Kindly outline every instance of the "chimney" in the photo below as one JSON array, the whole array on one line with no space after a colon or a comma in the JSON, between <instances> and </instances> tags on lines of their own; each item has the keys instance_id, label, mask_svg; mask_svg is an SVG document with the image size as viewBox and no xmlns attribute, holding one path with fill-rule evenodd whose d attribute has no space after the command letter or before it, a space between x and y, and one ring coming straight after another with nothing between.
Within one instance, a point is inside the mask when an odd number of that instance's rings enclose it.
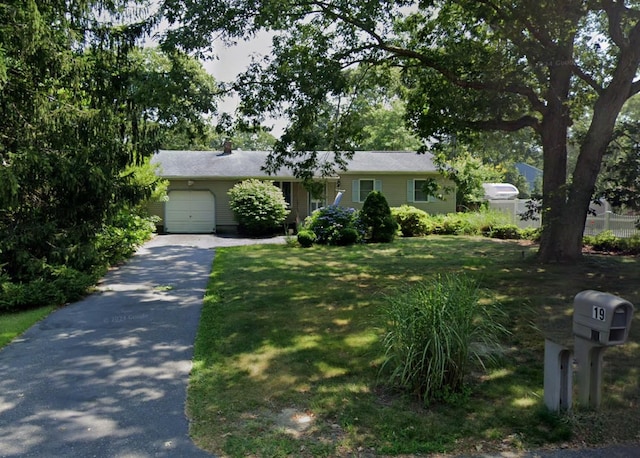
<instances>
[{"instance_id":1,"label":"chimney","mask_svg":"<svg viewBox=\"0 0 640 458\"><path fill-rule=\"evenodd\" d=\"M232 143L231 141L227 139L223 144L223 155L228 155L232 154Z\"/></svg>"}]
</instances>

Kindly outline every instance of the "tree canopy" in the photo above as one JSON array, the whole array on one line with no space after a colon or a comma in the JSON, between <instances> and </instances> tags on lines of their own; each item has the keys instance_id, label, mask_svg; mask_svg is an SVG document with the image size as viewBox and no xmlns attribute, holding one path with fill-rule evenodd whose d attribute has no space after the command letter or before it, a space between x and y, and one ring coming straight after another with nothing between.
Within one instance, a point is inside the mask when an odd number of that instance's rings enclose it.
<instances>
[{"instance_id":1,"label":"tree canopy","mask_svg":"<svg viewBox=\"0 0 640 458\"><path fill-rule=\"evenodd\" d=\"M365 0L307 1L165 0L162 7L171 26L166 41L190 49L211 49L214 35L233 42L250 36L263 29L276 31L272 55L250 67L235 86L242 98L241 110L245 123L260 123L265 115L287 115L291 122L275 149L270 167L289 162L292 155L308 154L305 164L316 165L318 156L313 153L317 141L309 132L331 102L332 117L326 131L332 137L338 166L342 165L339 152L351 150L351 125L355 125L359 112L351 104L363 81L345 69L359 68L361 72L401 68L402 88L399 94L407 103L407 121L423 140L444 142L454 134L461 140L477 131L492 130L511 132L527 129L535 133L543 152L543 233L538 257L543 261L576 261L581 255L582 234L590 200L622 104L639 92L638 67L640 60L640 2L608 0L545 0L389 1L370 2ZM587 127L579 142L577 160L571 171L567 166L567 146L574 122L581 120Z\"/></svg>"},{"instance_id":2,"label":"tree canopy","mask_svg":"<svg viewBox=\"0 0 640 458\"><path fill-rule=\"evenodd\" d=\"M158 146L159 126L171 127L187 119L196 122L202 112L213 110L214 81L198 72L198 62L177 51L163 55L154 51L141 51L140 40L154 28L155 21L148 0L52 0L47 2L28 0L6 2L0 5L0 216L0 279L20 282L40 278L46 266L63 266L83 270L91 267L97 234L120 219L123 211L133 208L153 191L154 180L142 179L133 166L142 164Z\"/></svg>"}]
</instances>

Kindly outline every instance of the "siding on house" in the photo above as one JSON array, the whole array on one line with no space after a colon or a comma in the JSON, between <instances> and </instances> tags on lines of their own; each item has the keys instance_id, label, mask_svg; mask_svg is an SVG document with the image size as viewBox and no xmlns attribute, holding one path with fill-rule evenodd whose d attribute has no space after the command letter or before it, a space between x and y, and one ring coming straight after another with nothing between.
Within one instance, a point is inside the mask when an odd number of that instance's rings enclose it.
<instances>
[{"instance_id":1,"label":"siding on house","mask_svg":"<svg viewBox=\"0 0 640 458\"><path fill-rule=\"evenodd\" d=\"M229 200L228 191L236 184L242 181L241 179L193 179L189 180L183 179L171 179L168 192L178 190L183 191L187 190L198 191L206 190L212 193L215 198L215 219L217 232L224 233L236 232L237 227L237 223L229 204ZM308 193L301 182L292 182L292 193L291 212L286 221L287 224L294 224L298 222L302 222L309 213L309 198ZM165 205L161 202L151 204L149 210L152 215L157 216L162 219L158 226L164 226L163 222L165 217ZM335 186L333 185L328 187L332 190ZM285 179L281 181L291 181Z\"/></svg>"},{"instance_id":2,"label":"siding on house","mask_svg":"<svg viewBox=\"0 0 640 458\"><path fill-rule=\"evenodd\" d=\"M453 182L446 180L440 175L436 173L417 173L414 175L404 173L400 174L387 174L370 172L366 172L355 174L345 172L341 174L341 187L344 191L344 197L342 201L342 206L350 206L357 209L362 209L362 202L354 201L353 196L354 191L353 184L354 181L365 180L375 180L377 187L385 197L390 207L398 207L402 205L410 205L427 212L431 214L443 214L455 212L456 206L454 186ZM432 202L411 202L408 198L407 181L416 179L423 180L427 178L434 178L440 186L441 190L449 187L452 191L447 194L445 192L444 200L436 199Z\"/></svg>"}]
</instances>

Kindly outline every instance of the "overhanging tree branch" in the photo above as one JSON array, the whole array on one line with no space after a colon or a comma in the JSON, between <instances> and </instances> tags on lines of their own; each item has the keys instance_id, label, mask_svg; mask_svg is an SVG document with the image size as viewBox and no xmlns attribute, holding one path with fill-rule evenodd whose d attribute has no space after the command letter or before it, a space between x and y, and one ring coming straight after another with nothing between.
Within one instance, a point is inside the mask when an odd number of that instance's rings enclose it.
<instances>
[{"instance_id":1,"label":"overhanging tree branch","mask_svg":"<svg viewBox=\"0 0 640 458\"><path fill-rule=\"evenodd\" d=\"M589 85L598 95L602 94L603 90L604 90L602 86L590 75L584 72L575 62L572 66L572 70L575 75Z\"/></svg>"},{"instance_id":2,"label":"overhanging tree branch","mask_svg":"<svg viewBox=\"0 0 640 458\"><path fill-rule=\"evenodd\" d=\"M623 15L622 14L625 10L624 4L613 0L602 0L602 7L606 14L608 19L608 28L611 39L619 48L624 49L629 46L629 42L623 32L621 24Z\"/></svg>"},{"instance_id":3,"label":"overhanging tree branch","mask_svg":"<svg viewBox=\"0 0 640 458\"><path fill-rule=\"evenodd\" d=\"M508 132L514 132L525 128L530 127L537 131L540 127L540 121L533 116L525 115L518 119L512 120L506 120L500 119L477 121L472 121L467 123L468 127L479 130L496 130Z\"/></svg>"},{"instance_id":4,"label":"overhanging tree branch","mask_svg":"<svg viewBox=\"0 0 640 458\"><path fill-rule=\"evenodd\" d=\"M528 100L534 110L542 113L545 109L545 105L532 88L525 85L506 82L504 81L491 81L467 80L461 77L443 65L439 64L425 54L410 50L381 43L378 48L400 57L411 58L417 59L425 66L431 68L436 71L452 84L461 88L492 92L505 92L522 96Z\"/></svg>"},{"instance_id":5,"label":"overhanging tree branch","mask_svg":"<svg viewBox=\"0 0 640 458\"><path fill-rule=\"evenodd\" d=\"M522 84L518 84L505 81L489 81L469 80L462 77L423 53L400 47L391 45L370 26L354 18L347 12L336 10L331 3L321 2L312 2L308 5L315 5L321 8L324 13L352 25L368 35L374 41L369 46L365 45L354 49L362 52L368 48L381 50L400 57L418 60L425 66L433 69L443 76L449 82L460 88L491 92L505 92L525 97L529 102L533 110L543 113L546 108L544 103L532 88ZM353 48L348 54L353 54Z\"/></svg>"}]
</instances>

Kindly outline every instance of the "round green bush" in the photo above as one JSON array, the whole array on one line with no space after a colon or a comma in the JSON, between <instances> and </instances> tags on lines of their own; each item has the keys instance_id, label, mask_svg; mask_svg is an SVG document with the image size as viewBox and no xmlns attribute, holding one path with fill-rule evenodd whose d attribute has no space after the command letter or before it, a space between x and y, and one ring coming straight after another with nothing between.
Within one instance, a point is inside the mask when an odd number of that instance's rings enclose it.
<instances>
[{"instance_id":1,"label":"round green bush","mask_svg":"<svg viewBox=\"0 0 640 458\"><path fill-rule=\"evenodd\" d=\"M289 212L288 205L281 190L271 182L254 179L250 179L237 184L228 191L230 206L239 225L240 231L248 235L255 236L265 235L274 233L281 228Z\"/></svg>"},{"instance_id":2,"label":"round green bush","mask_svg":"<svg viewBox=\"0 0 640 458\"><path fill-rule=\"evenodd\" d=\"M311 247L316 240L317 239L316 234L309 230L302 230L298 232L297 237L298 243L303 247Z\"/></svg>"},{"instance_id":3,"label":"round green bush","mask_svg":"<svg viewBox=\"0 0 640 458\"><path fill-rule=\"evenodd\" d=\"M360 238L360 235L356 229L352 227L346 227L341 230L337 243L337 244L341 246L345 246L352 245L358 242Z\"/></svg>"},{"instance_id":4,"label":"round green bush","mask_svg":"<svg viewBox=\"0 0 640 458\"><path fill-rule=\"evenodd\" d=\"M541 237L541 228L530 227L528 228L521 229L521 234L523 239L530 240L535 242L539 242Z\"/></svg>"},{"instance_id":5,"label":"round green bush","mask_svg":"<svg viewBox=\"0 0 640 458\"><path fill-rule=\"evenodd\" d=\"M424 211L412 206L407 205L403 205L400 207L395 207L391 209L392 215L399 226L401 232L404 237L417 237L426 235L429 229L429 225L428 221L429 215Z\"/></svg>"}]
</instances>

